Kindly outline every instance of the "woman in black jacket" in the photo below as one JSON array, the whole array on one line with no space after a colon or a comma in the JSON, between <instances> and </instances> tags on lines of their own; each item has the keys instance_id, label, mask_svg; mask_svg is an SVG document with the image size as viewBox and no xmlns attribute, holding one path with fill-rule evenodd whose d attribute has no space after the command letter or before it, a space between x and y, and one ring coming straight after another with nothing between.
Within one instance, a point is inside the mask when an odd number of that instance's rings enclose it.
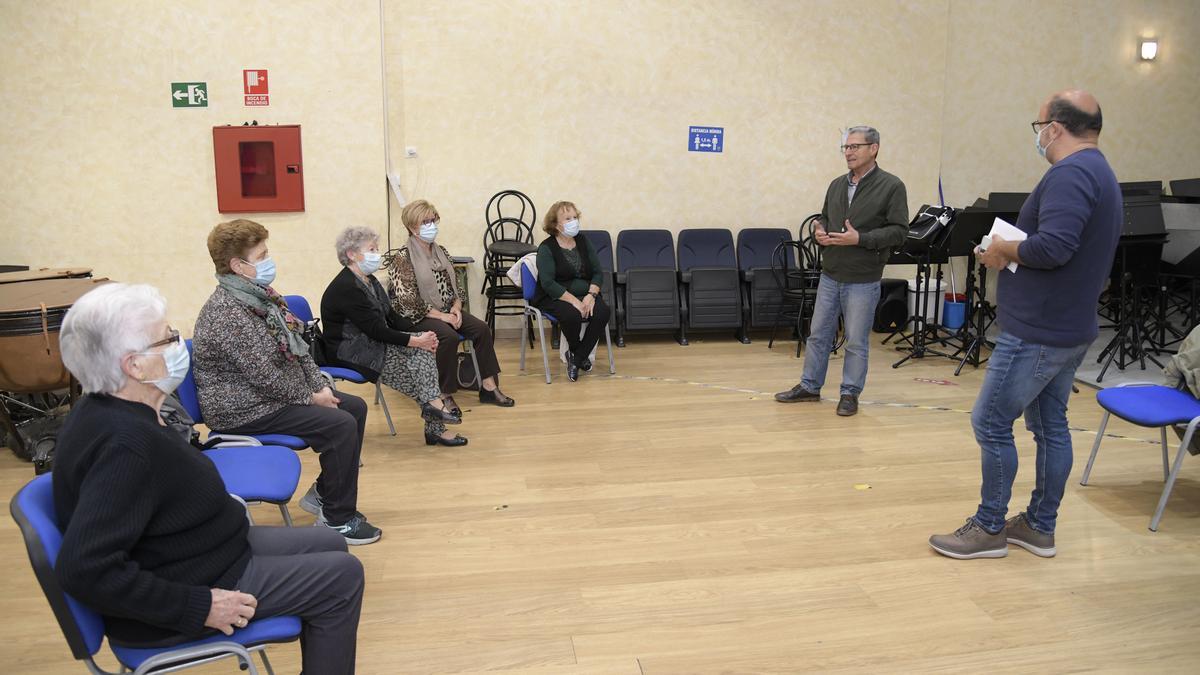
<instances>
[{"instance_id":1,"label":"woman in black jacket","mask_svg":"<svg viewBox=\"0 0 1200 675\"><path fill-rule=\"evenodd\" d=\"M551 313L560 323L563 338L568 341L567 372L569 380L576 381L580 370L591 371L592 365L589 356L609 321L610 311L600 295L602 270L598 257L586 237L580 236L579 212L572 202L560 201L551 206L545 217L543 228L550 236L542 242L537 251L538 286L532 303L543 311ZM580 331L583 321L588 321L587 329Z\"/></svg>"},{"instance_id":2,"label":"woman in black jacket","mask_svg":"<svg viewBox=\"0 0 1200 675\"><path fill-rule=\"evenodd\" d=\"M420 403L425 425L425 441L427 445L461 446L467 444L467 438L446 431L445 424L459 424L462 419L445 408L438 385L438 372L434 354L437 347L437 336L431 332L415 333L415 326L392 310L386 293L379 281L372 276L380 264L377 233L367 227L349 227L339 235L336 242L337 255L344 268L328 286L322 298L321 305L326 355L332 365L355 369L372 381L378 380Z\"/></svg>"}]
</instances>

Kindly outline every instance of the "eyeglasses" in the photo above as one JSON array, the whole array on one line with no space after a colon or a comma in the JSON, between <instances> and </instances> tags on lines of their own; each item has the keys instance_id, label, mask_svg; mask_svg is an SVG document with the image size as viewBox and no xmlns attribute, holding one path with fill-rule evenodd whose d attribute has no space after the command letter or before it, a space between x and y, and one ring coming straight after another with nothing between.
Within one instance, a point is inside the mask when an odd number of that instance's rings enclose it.
<instances>
[{"instance_id":1,"label":"eyeglasses","mask_svg":"<svg viewBox=\"0 0 1200 675\"><path fill-rule=\"evenodd\" d=\"M179 331L172 328L168 327L169 336L168 337L152 343L148 345L142 350L143 352L155 347L177 343L180 341L181 337Z\"/></svg>"},{"instance_id":2,"label":"eyeglasses","mask_svg":"<svg viewBox=\"0 0 1200 675\"><path fill-rule=\"evenodd\" d=\"M421 223L421 226L437 225L440 224L440 218L438 218L438 219L426 221Z\"/></svg>"},{"instance_id":3,"label":"eyeglasses","mask_svg":"<svg viewBox=\"0 0 1200 675\"><path fill-rule=\"evenodd\" d=\"M865 148L875 144L871 143L856 143L854 144L845 144L840 146L840 150L844 153L847 151L856 151L861 148Z\"/></svg>"},{"instance_id":4,"label":"eyeglasses","mask_svg":"<svg viewBox=\"0 0 1200 675\"><path fill-rule=\"evenodd\" d=\"M1062 122L1054 119L1050 119L1048 120L1031 122L1031 127L1034 133L1038 133L1038 126L1048 125L1054 122Z\"/></svg>"}]
</instances>

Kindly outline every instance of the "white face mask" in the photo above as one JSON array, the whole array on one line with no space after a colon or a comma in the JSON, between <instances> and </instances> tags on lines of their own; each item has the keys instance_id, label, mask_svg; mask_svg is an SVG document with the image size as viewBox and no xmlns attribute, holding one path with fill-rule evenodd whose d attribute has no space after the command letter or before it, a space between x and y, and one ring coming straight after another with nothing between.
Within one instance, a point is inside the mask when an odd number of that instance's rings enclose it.
<instances>
[{"instance_id":1,"label":"white face mask","mask_svg":"<svg viewBox=\"0 0 1200 675\"><path fill-rule=\"evenodd\" d=\"M1057 139L1052 139L1044 148L1040 143L1041 134L1051 126L1048 124L1039 131L1035 133L1035 146L1039 155L1044 158L1050 145Z\"/></svg>"},{"instance_id":2,"label":"white face mask","mask_svg":"<svg viewBox=\"0 0 1200 675\"><path fill-rule=\"evenodd\" d=\"M419 238L428 243L434 242L438 233L438 221L429 221L420 225L418 236Z\"/></svg>"},{"instance_id":3,"label":"white face mask","mask_svg":"<svg viewBox=\"0 0 1200 675\"><path fill-rule=\"evenodd\" d=\"M167 373L165 377L154 380L143 380L142 383L153 384L164 393L168 395L175 391L185 378L190 368L190 355L183 342L179 340L162 352L143 352L143 354L150 355L156 354L162 357Z\"/></svg>"},{"instance_id":4,"label":"white face mask","mask_svg":"<svg viewBox=\"0 0 1200 675\"><path fill-rule=\"evenodd\" d=\"M567 236L573 238L578 235L580 228L578 217L566 222L562 227L562 233Z\"/></svg>"},{"instance_id":5,"label":"white face mask","mask_svg":"<svg viewBox=\"0 0 1200 675\"><path fill-rule=\"evenodd\" d=\"M360 272L365 275L369 275L373 274L379 269L382 255L380 253L367 251L368 252L362 252L363 260L359 261L358 265Z\"/></svg>"}]
</instances>

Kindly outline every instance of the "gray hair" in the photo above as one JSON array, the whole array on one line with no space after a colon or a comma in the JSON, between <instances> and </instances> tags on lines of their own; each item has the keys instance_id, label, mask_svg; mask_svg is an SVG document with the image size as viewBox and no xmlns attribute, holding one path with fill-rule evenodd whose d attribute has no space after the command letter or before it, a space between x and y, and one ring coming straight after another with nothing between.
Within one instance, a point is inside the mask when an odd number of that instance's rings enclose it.
<instances>
[{"instance_id":1,"label":"gray hair","mask_svg":"<svg viewBox=\"0 0 1200 675\"><path fill-rule=\"evenodd\" d=\"M346 253L352 250L357 250L364 246L378 240L379 236L377 232L366 226L353 226L345 229L338 235L335 244L338 260L344 266L348 266L352 262Z\"/></svg>"},{"instance_id":2,"label":"gray hair","mask_svg":"<svg viewBox=\"0 0 1200 675\"><path fill-rule=\"evenodd\" d=\"M869 144L876 144L880 142L879 132L873 127L860 125L849 128L846 133L847 139L851 134L860 133L864 135L865 142Z\"/></svg>"},{"instance_id":3,"label":"gray hair","mask_svg":"<svg viewBox=\"0 0 1200 675\"><path fill-rule=\"evenodd\" d=\"M156 288L142 284L107 283L91 290L76 301L66 315L61 327L59 340L62 362L81 384L83 392L111 394L123 389L128 379L121 366L124 357L143 349L154 340L155 327L166 318L166 300Z\"/></svg>"}]
</instances>

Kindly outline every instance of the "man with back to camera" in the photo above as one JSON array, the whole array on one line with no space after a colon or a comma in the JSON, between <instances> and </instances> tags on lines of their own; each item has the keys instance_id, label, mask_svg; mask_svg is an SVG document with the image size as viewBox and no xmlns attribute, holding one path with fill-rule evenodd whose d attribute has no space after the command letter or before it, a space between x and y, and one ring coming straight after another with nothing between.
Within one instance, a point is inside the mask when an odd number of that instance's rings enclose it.
<instances>
[{"instance_id":1,"label":"man with back to camera","mask_svg":"<svg viewBox=\"0 0 1200 675\"><path fill-rule=\"evenodd\" d=\"M1075 372L1098 332L1097 301L1112 265L1122 223L1122 197L1116 177L1097 145L1103 116L1094 96L1082 90L1067 90L1054 95L1042 105L1033 127L1037 152L1052 164L1022 207L1016 225L1029 236L1023 241L1006 241L996 236L975 255L989 269L998 270L997 307L1001 330L972 413L972 426L981 450L982 477L981 500L975 515L953 534L931 536L929 543L936 552L959 559L1004 557L1011 542L1041 557L1056 555L1054 537L1057 513L1072 465L1073 453L1066 412ZM1036 442L1036 483L1027 510L1005 521L1018 461L1012 430L1013 422L1022 415ZM1015 273L1003 269L1012 261L1019 265Z\"/></svg>"},{"instance_id":2,"label":"man with back to camera","mask_svg":"<svg viewBox=\"0 0 1200 675\"><path fill-rule=\"evenodd\" d=\"M789 390L775 395L776 400L783 403L819 401L840 316L843 320L846 340L840 398L836 411L839 416L851 416L857 413L859 395L864 387L867 373L870 331L879 297L883 269L893 249L903 246L907 232L908 212L906 189L901 179L878 168L879 132L870 126L856 126L849 129L841 147L850 173L835 179L829 186L815 232L816 241L822 248L822 272L817 291L801 382Z\"/></svg>"}]
</instances>

